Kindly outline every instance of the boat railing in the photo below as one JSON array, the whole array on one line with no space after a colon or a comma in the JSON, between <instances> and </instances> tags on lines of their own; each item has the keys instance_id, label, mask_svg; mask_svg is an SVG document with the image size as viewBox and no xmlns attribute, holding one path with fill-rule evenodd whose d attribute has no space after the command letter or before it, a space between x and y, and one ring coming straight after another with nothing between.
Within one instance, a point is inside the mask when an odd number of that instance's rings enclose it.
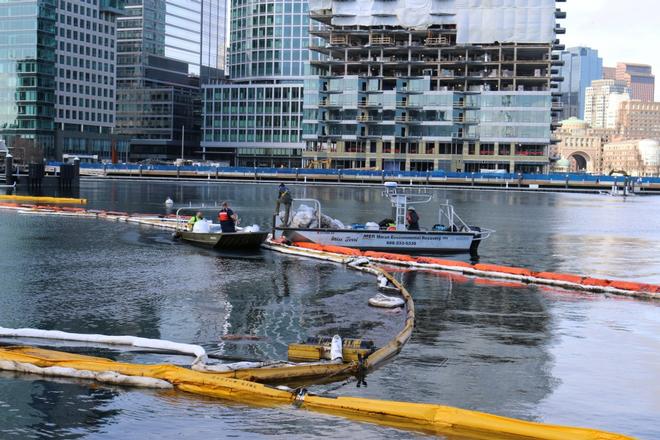
<instances>
[{"instance_id":1,"label":"boat railing","mask_svg":"<svg viewBox=\"0 0 660 440\"><path fill-rule=\"evenodd\" d=\"M191 212L193 216L198 212L202 212L206 211L215 210L217 211L219 209L217 203L211 206L203 204L199 206L193 206L191 205L178 208L176 212L176 231L183 231L187 230L188 226L187 221L181 218L181 212Z\"/></svg>"},{"instance_id":2,"label":"boat railing","mask_svg":"<svg viewBox=\"0 0 660 440\"><path fill-rule=\"evenodd\" d=\"M468 225L455 211L454 207L448 201L440 205L438 219L439 224L446 224L449 230L455 232L467 232L476 233L474 240L484 240L490 237L496 230L485 228L481 228L475 229L475 227Z\"/></svg>"}]
</instances>

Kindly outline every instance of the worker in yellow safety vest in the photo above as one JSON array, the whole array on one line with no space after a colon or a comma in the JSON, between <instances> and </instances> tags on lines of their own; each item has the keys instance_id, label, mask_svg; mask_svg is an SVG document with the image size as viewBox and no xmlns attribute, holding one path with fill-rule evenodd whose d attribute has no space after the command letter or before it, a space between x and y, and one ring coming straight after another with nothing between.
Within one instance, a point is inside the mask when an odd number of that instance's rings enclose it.
<instances>
[{"instance_id":1,"label":"worker in yellow safety vest","mask_svg":"<svg viewBox=\"0 0 660 440\"><path fill-rule=\"evenodd\" d=\"M198 212L190 218L188 222L188 226L191 231L193 230L195 223L196 223L204 218L202 212Z\"/></svg>"}]
</instances>

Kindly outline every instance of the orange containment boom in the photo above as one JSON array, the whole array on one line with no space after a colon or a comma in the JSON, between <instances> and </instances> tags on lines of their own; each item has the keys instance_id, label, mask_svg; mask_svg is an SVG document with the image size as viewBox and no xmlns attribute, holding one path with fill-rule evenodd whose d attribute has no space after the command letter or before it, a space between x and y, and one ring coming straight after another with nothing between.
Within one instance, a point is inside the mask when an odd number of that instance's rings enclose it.
<instances>
[{"instance_id":1,"label":"orange containment boom","mask_svg":"<svg viewBox=\"0 0 660 440\"><path fill-rule=\"evenodd\" d=\"M271 387L262 384L229 378L221 374L199 372L171 365L143 365L117 362L107 359L29 347L0 347L0 369L52 376L94 378L84 372L113 372L133 378L145 377L167 382L179 390L195 394L261 405L277 405L294 404L304 409L349 417L353 419L392 426L399 428L445 435L456 435L483 440L508 439L585 440L623 440L631 438L622 435L589 429L540 424L439 405L400 402L347 397L331 397Z\"/></svg>"},{"instance_id":2,"label":"orange containment boom","mask_svg":"<svg viewBox=\"0 0 660 440\"><path fill-rule=\"evenodd\" d=\"M431 257L421 257L402 254L368 251L362 252L356 249L336 246L330 246L301 242L294 242L292 246L318 252L315 256L333 259L349 256L362 256L376 262L413 268L419 268L454 272L481 277L514 280L524 283L550 285L577 290L606 293L645 299L660 299L660 285L641 283L630 281L601 279L580 275L549 272L537 272L529 269L491 264L470 264L465 262ZM275 250L282 250L290 246L270 241L265 247Z\"/></svg>"}]
</instances>

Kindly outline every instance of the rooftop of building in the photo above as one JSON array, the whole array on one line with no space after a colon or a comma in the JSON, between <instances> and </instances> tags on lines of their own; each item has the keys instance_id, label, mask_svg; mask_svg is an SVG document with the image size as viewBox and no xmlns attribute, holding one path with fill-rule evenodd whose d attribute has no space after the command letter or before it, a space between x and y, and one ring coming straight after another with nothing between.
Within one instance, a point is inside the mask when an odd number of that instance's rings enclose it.
<instances>
[{"instance_id":1,"label":"rooftop of building","mask_svg":"<svg viewBox=\"0 0 660 440\"><path fill-rule=\"evenodd\" d=\"M628 62L621 62L617 63L617 66L625 66L638 67L642 67L652 69L652 65L640 63Z\"/></svg>"},{"instance_id":2,"label":"rooftop of building","mask_svg":"<svg viewBox=\"0 0 660 440\"><path fill-rule=\"evenodd\" d=\"M576 117L571 117L571 118L564 120L560 122L562 128L575 128L588 127L589 124L583 120Z\"/></svg>"}]
</instances>

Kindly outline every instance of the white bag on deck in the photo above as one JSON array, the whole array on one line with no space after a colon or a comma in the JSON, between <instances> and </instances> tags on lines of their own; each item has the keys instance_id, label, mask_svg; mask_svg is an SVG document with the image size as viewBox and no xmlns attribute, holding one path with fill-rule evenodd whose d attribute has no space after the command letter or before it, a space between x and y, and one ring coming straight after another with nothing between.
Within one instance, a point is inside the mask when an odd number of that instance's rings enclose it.
<instances>
[{"instance_id":1,"label":"white bag on deck","mask_svg":"<svg viewBox=\"0 0 660 440\"><path fill-rule=\"evenodd\" d=\"M196 222L193 227L193 231L191 232L198 233L210 233L210 226L211 222L208 220L203 219Z\"/></svg>"},{"instance_id":2,"label":"white bag on deck","mask_svg":"<svg viewBox=\"0 0 660 440\"><path fill-rule=\"evenodd\" d=\"M209 232L212 233L221 233L222 231L221 226L222 225L210 222L209 223Z\"/></svg>"},{"instance_id":3,"label":"white bag on deck","mask_svg":"<svg viewBox=\"0 0 660 440\"><path fill-rule=\"evenodd\" d=\"M311 227L313 222L315 222L316 218L313 208L306 205L301 205L295 212L290 222L290 226L294 228L306 228Z\"/></svg>"}]
</instances>

